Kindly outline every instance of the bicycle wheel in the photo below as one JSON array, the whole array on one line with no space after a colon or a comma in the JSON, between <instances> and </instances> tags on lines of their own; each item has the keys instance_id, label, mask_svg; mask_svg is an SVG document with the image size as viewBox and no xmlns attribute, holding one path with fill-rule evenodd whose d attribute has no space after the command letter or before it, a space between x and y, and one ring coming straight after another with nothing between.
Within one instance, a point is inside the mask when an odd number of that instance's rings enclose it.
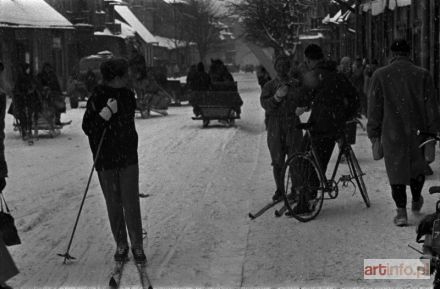
<instances>
[{"instance_id":1,"label":"bicycle wheel","mask_svg":"<svg viewBox=\"0 0 440 289\"><path fill-rule=\"evenodd\" d=\"M360 192L363 199L365 203L366 207L370 207L370 201L365 184L363 178L364 173L362 171L353 150L352 151L351 145L347 147L346 155L348 162L349 167L351 176L355 179Z\"/></svg>"},{"instance_id":2,"label":"bicycle wheel","mask_svg":"<svg viewBox=\"0 0 440 289\"><path fill-rule=\"evenodd\" d=\"M302 222L306 222L312 220L318 215L322 207L324 196L323 190L324 184L318 168L313 160L309 156L302 154L296 154L289 159L283 169L284 183L283 194L285 205L288 210L287 214Z\"/></svg>"}]
</instances>

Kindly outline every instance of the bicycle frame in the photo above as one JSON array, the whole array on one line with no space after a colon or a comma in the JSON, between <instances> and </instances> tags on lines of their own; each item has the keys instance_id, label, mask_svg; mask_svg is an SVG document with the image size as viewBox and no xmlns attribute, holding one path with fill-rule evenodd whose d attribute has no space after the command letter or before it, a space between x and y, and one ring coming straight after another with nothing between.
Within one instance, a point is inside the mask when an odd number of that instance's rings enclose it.
<instances>
[{"instance_id":1,"label":"bicycle frame","mask_svg":"<svg viewBox=\"0 0 440 289\"><path fill-rule=\"evenodd\" d=\"M329 180L326 176L326 172L324 172L319 162L319 159L314 148L312 139L309 130L306 130L306 137L308 137L310 141L310 148L308 152L305 154L310 154L311 158L317 167L321 176L322 180L324 180L324 192L328 192L332 191L333 188L332 188L331 184L335 183L335 180L342 157L345 152L346 145L344 140L339 150L338 157L330 179Z\"/></svg>"}]
</instances>

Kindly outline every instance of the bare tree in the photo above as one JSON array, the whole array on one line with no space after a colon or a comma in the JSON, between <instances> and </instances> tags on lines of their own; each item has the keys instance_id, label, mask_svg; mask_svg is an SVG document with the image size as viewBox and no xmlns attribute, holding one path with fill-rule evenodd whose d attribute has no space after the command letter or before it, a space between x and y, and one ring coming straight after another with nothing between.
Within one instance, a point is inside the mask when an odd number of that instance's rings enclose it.
<instances>
[{"instance_id":1,"label":"bare tree","mask_svg":"<svg viewBox=\"0 0 440 289\"><path fill-rule=\"evenodd\" d=\"M290 55L294 54L299 40L299 34L301 33L306 21L305 17L308 10L312 8L316 4L316 0L244 0L237 4L231 3L230 6L233 13L239 15L242 21L243 27L245 31L247 40L266 46L273 47L277 55L281 54Z\"/></svg>"},{"instance_id":2,"label":"bare tree","mask_svg":"<svg viewBox=\"0 0 440 289\"><path fill-rule=\"evenodd\" d=\"M221 18L219 11L213 0L185 0L187 12L194 17L189 22L187 27L189 36L189 40L195 43L197 47L201 61L203 61L211 48L220 41L219 34L220 29L217 24Z\"/></svg>"}]
</instances>

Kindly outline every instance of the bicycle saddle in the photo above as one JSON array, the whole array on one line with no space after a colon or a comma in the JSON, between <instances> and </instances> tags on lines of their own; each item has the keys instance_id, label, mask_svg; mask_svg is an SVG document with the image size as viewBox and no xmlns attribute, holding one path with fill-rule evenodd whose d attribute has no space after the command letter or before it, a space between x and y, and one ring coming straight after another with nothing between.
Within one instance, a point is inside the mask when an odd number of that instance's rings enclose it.
<instances>
[{"instance_id":1,"label":"bicycle saddle","mask_svg":"<svg viewBox=\"0 0 440 289\"><path fill-rule=\"evenodd\" d=\"M313 127L313 123L301 123L297 125L296 128L298 129L305 130L309 130Z\"/></svg>"},{"instance_id":2,"label":"bicycle saddle","mask_svg":"<svg viewBox=\"0 0 440 289\"><path fill-rule=\"evenodd\" d=\"M440 193L440 186L434 186L429 188L429 193L431 194Z\"/></svg>"}]
</instances>

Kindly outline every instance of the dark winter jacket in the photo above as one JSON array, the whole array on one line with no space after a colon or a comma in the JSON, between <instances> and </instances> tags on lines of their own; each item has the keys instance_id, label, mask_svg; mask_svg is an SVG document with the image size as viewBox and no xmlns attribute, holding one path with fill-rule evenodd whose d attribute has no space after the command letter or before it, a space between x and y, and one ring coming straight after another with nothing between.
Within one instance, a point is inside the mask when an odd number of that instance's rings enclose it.
<instances>
[{"instance_id":1,"label":"dark winter jacket","mask_svg":"<svg viewBox=\"0 0 440 289\"><path fill-rule=\"evenodd\" d=\"M279 122L287 125L289 135L287 138L288 145L293 145L299 149L302 141L302 131L295 127L300 123L299 117L295 113L297 106L297 100L300 90L296 81L290 83L280 80L278 77L269 81L263 86L260 98L261 106L265 109L266 125L268 122L268 118L275 118ZM277 102L274 97L277 91L283 84L287 84L289 88L288 92L284 99L280 102ZM268 134L273 133L268 130Z\"/></svg>"},{"instance_id":2,"label":"dark winter jacket","mask_svg":"<svg viewBox=\"0 0 440 289\"><path fill-rule=\"evenodd\" d=\"M41 109L41 104L40 97L36 89L37 85L33 77L27 74L24 74L19 76L15 84L13 92L13 112L16 117L18 117L27 110L34 112L39 112Z\"/></svg>"},{"instance_id":3,"label":"dark winter jacket","mask_svg":"<svg viewBox=\"0 0 440 289\"><path fill-rule=\"evenodd\" d=\"M298 107L296 101L297 97L298 89L297 83L290 83L280 80L278 77L269 81L263 86L261 94L260 99L261 106L265 109L265 113L266 117L277 117L294 119L296 117L295 112L296 108ZM289 86L289 90L287 95L283 101L277 102L274 97L277 91L283 84L287 84Z\"/></svg>"},{"instance_id":4,"label":"dark winter jacket","mask_svg":"<svg viewBox=\"0 0 440 289\"><path fill-rule=\"evenodd\" d=\"M107 131L105 135L100 154L96 163L96 168L98 171L110 169L123 168L138 163L138 155L137 151L138 143L138 135L135 128L135 118L136 100L133 92L126 88L113 88L99 84L95 89L87 104L87 108L83 118L82 129L89 138L89 143L95 159L99 142L105 128L107 127ZM107 123L99 114L102 109L106 106L107 102L111 97L117 101L118 110Z\"/></svg>"},{"instance_id":5,"label":"dark winter jacket","mask_svg":"<svg viewBox=\"0 0 440 289\"><path fill-rule=\"evenodd\" d=\"M199 71L194 74L192 81L190 85L191 90L196 91L206 91L210 90L211 86L211 81L210 77L206 72L202 71L202 72Z\"/></svg>"},{"instance_id":6,"label":"dark winter jacket","mask_svg":"<svg viewBox=\"0 0 440 289\"><path fill-rule=\"evenodd\" d=\"M51 91L56 92L61 92L61 89L56 75L55 72L49 72L51 73L44 72L42 72L37 75L37 79L41 88L39 89L43 89L44 87L48 87Z\"/></svg>"},{"instance_id":7,"label":"dark winter jacket","mask_svg":"<svg viewBox=\"0 0 440 289\"><path fill-rule=\"evenodd\" d=\"M398 57L389 65L374 71L368 95L369 100L368 109L368 120L367 129L369 138L376 138L381 137L386 168L390 184L410 184L410 179L429 172L422 150L417 147L424 141L424 137L418 137L416 133L419 130L435 133L439 131L439 117L438 104L432 78L427 70L416 66L407 57Z\"/></svg>"},{"instance_id":8,"label":"dark winter jacket","mask_svg":"<svg viewBox=\"0 0 440 289\"><path fill-rule=\"evenodd\" d=\"M299 106L304 107L311 107L311 113L309 122L313 124L312 135L319 136L338 137L345 127L345 122L353 118L358 109L357 95L356 90L347 78L336 70L333 64L325 61L321 61L312 69L318 80L318 86L312 90L303 90L303 94L299 102Z\"/></svg>"}]
</instances>

